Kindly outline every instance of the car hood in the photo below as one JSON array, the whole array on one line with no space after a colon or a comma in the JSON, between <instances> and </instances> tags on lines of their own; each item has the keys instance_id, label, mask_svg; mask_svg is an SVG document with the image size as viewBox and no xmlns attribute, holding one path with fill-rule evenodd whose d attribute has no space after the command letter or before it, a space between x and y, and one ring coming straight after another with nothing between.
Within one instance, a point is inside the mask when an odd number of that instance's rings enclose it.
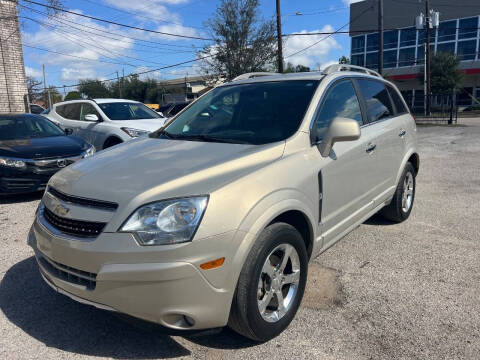
<instances>
[{"instance_id":1,"label":"car hood","mask_svg":"<svg viewBox=\"0 0 480 360\"><path fill-rule=\"evenodd\" d=\"M244 175L280 158L283 153L285 142L263 145L249 145L172 140L144 137L127 142L96 154L92 157L74 164L56 174L49 184L58 190L69 194L89 198L117 202L122 206L138 196L144 202L173 197L203 194L207 194Z\"/></svg>"},{"instance_id":2,"label":"car hood","mask_svg":"<svg viewBox=\"0 0 480 360\"><path fill-rule=\"evenodd\" d=\"M57 136L53 137L36 138L21 140L8 140L0 141L0 156L12 157L28 159L37 159L57 157L65 157L78 155L89 147L89 144L80 138L73 136Z\"/></svg>"},{"instance_id":3,"label":"car hood","mask_svg":"<svg viewBox=\"0 0 480 360\"><path fill-rule=\"evenodd\" d=\"M127 127L152 132L162 127L166 120L162 118L158 118L156 119L150 119L128 120L121 120L111 121L112 124L119 128L123 127Z\"/></svg>"}]
</instances>

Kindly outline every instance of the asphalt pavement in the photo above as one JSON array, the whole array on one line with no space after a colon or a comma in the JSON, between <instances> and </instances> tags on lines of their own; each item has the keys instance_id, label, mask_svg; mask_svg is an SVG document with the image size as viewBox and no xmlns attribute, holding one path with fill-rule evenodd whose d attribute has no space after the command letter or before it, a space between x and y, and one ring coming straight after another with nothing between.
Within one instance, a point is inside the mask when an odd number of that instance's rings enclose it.
<instances>
[{"instance_id":1,"label":"asphalt pavement","mask_svg":"<svg viewBox=\"0 0 480 360\"><path fill-rule=\"evenodd\" d=\"M418 128L421 160L414 207L410 219L402 224L391 224L376 216L370 219L310 264L309 282L302 306L289 328L278 337L262 345L246 340L227 329L198 335L176 336L166 334L158 326L122 318L117 315L75 302L53 291L42 281L31 250L25 242L39 199L38 195L19 196L0 200L0 359L82 359L86 358L153 359L161 358L232 359L480 359L480 119L471 119L458 126L423 126Z\"/></svg>"}]
</instances>

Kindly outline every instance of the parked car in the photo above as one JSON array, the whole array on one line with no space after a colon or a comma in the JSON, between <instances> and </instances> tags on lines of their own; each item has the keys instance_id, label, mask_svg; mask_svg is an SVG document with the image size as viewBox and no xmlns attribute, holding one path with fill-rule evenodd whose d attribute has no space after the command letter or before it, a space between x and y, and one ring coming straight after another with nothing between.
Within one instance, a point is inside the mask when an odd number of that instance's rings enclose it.
<instances>
[{"instance_id":1,"label":"parked car","mask_svg":"<svg viewBox=\"0 0 480 360\"><path fill-rule=\"evenodd\" d=\"M30 192L44 190L47 183L51 176L61 169L78 160L91 156L95 151L94 147L80 138L73 136L68 136L57 126L42 116L29 114L1 114L0 119L0 194L8 194Z\"/></svg>"},{"instance_id":2,"label":"parked car","mask_svg":"<svg viewBox=\"0 0 480 360\"><path fill-rule=\"evenodd\" d=\"M41 114L41 113L46 110L41 106L36 104L30 104L30 112L33 114Z\"/></svg>"},{"instance_id":3,"label":"parked car","mask_svg":"<svg viewBox=\"0 0 480 360\"><path fill-rule=\"evenodd\" d=\"M95 146L97 150L101 150L149 133L161 127L166 120L160 115L143 104L135 101L120 99L96 99L92 100L78 100L56 103L48 113L43 113L51 120L58 123L64 129L68 128L73 130L73 134L79 136Z\"/></svg>"},{"instance_id":4,"label":"parked car","mask_svg":"<svg viewBox=\"0 0 480 360\"><path fill-rule=\"evenodd\" d=\"M161 113L164 117L169 118L174 116L180 112L182 110L188 105L191 103L189 102L180 102L176 103L171 103L164 105L160 106L157 112Z\"/></svg>"},{"instance_id":5,"label":"parked car","mask_svg":"<svg viewBox=\"0 0 480 360\"><path fill-rule=\"evenodd\" d=\"M378 211L392 221L401 222L409 217L415 197L415 177L419 168L415 123L397 87L370 70L347 65L335 65L322 72L248 78L219 86L204 95L162 129L74 165L54 176L49 183L27 241L33 247L43 277L53 288L75 300L104 309L113 310L182 330L228 326L246 337L264 342L282 332L293 319L302 299L307 279L308 263Z\"/></svg>"}]
</instances>

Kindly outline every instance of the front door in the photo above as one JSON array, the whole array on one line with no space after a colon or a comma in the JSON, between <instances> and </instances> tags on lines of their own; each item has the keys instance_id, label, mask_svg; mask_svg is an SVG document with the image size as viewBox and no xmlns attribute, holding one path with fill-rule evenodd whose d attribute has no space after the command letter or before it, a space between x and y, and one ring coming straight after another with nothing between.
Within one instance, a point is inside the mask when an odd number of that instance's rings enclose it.
<instances>
[{"instance_id":1,"label":"front door","mask_svg":"<svg viewBox=\"0 0 480 360\"><path fill-rule=\"evenodd\" d=\"M372 178L371 173L375 166L375 152L370 149L374 138L374 133L366 126L361 131L359 140L335 143L329 157L323 158L317 148L313 147L317 159L318 169L319 187L321 194L320 231L322 235L324 249L330 246L353 224L373 207L373 197L370 191L372 184ZM314 131L317 143L321 142L323 136L335 117L342 117L356 120L362 127L364 118L354 85L350 79L343 79L331 85L316 115L312 131Z\"/></svg>"}]
</instances>

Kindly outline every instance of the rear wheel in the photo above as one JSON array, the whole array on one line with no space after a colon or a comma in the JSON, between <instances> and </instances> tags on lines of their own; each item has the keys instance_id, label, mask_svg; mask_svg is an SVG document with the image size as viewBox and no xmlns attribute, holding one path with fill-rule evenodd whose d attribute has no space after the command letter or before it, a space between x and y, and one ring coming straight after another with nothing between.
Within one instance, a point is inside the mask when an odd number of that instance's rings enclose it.
<instances>
[{"instance_id":1,"label":"rear wheel","mask_svg":"<svg viewBox=\"0 0 480 360\"><path fill-rule=\"evenodd\" d=\"M241 272L232 304L229 325L233 330L255 341L267 341L281 333L291 322L297 311L304 293L308 268L308 257L303 239L298 231L290 225L285 223L276 223L267 227L260 235L249 254Z\"/></svg>"},{"instance_id":2,"label":"rear wheel","mask_svg":"<svg viewBox=\"0 0 480 360\"><path fill-rule=\"evenodd\" d=\"M415 177L416 173L412 163L407 163L401 177L391 203L382 210L382 215L389 220L399 223L407 219L411 212L413 205L415 194L415 184L416 186Z\"/></svg>"}]
</instances>

